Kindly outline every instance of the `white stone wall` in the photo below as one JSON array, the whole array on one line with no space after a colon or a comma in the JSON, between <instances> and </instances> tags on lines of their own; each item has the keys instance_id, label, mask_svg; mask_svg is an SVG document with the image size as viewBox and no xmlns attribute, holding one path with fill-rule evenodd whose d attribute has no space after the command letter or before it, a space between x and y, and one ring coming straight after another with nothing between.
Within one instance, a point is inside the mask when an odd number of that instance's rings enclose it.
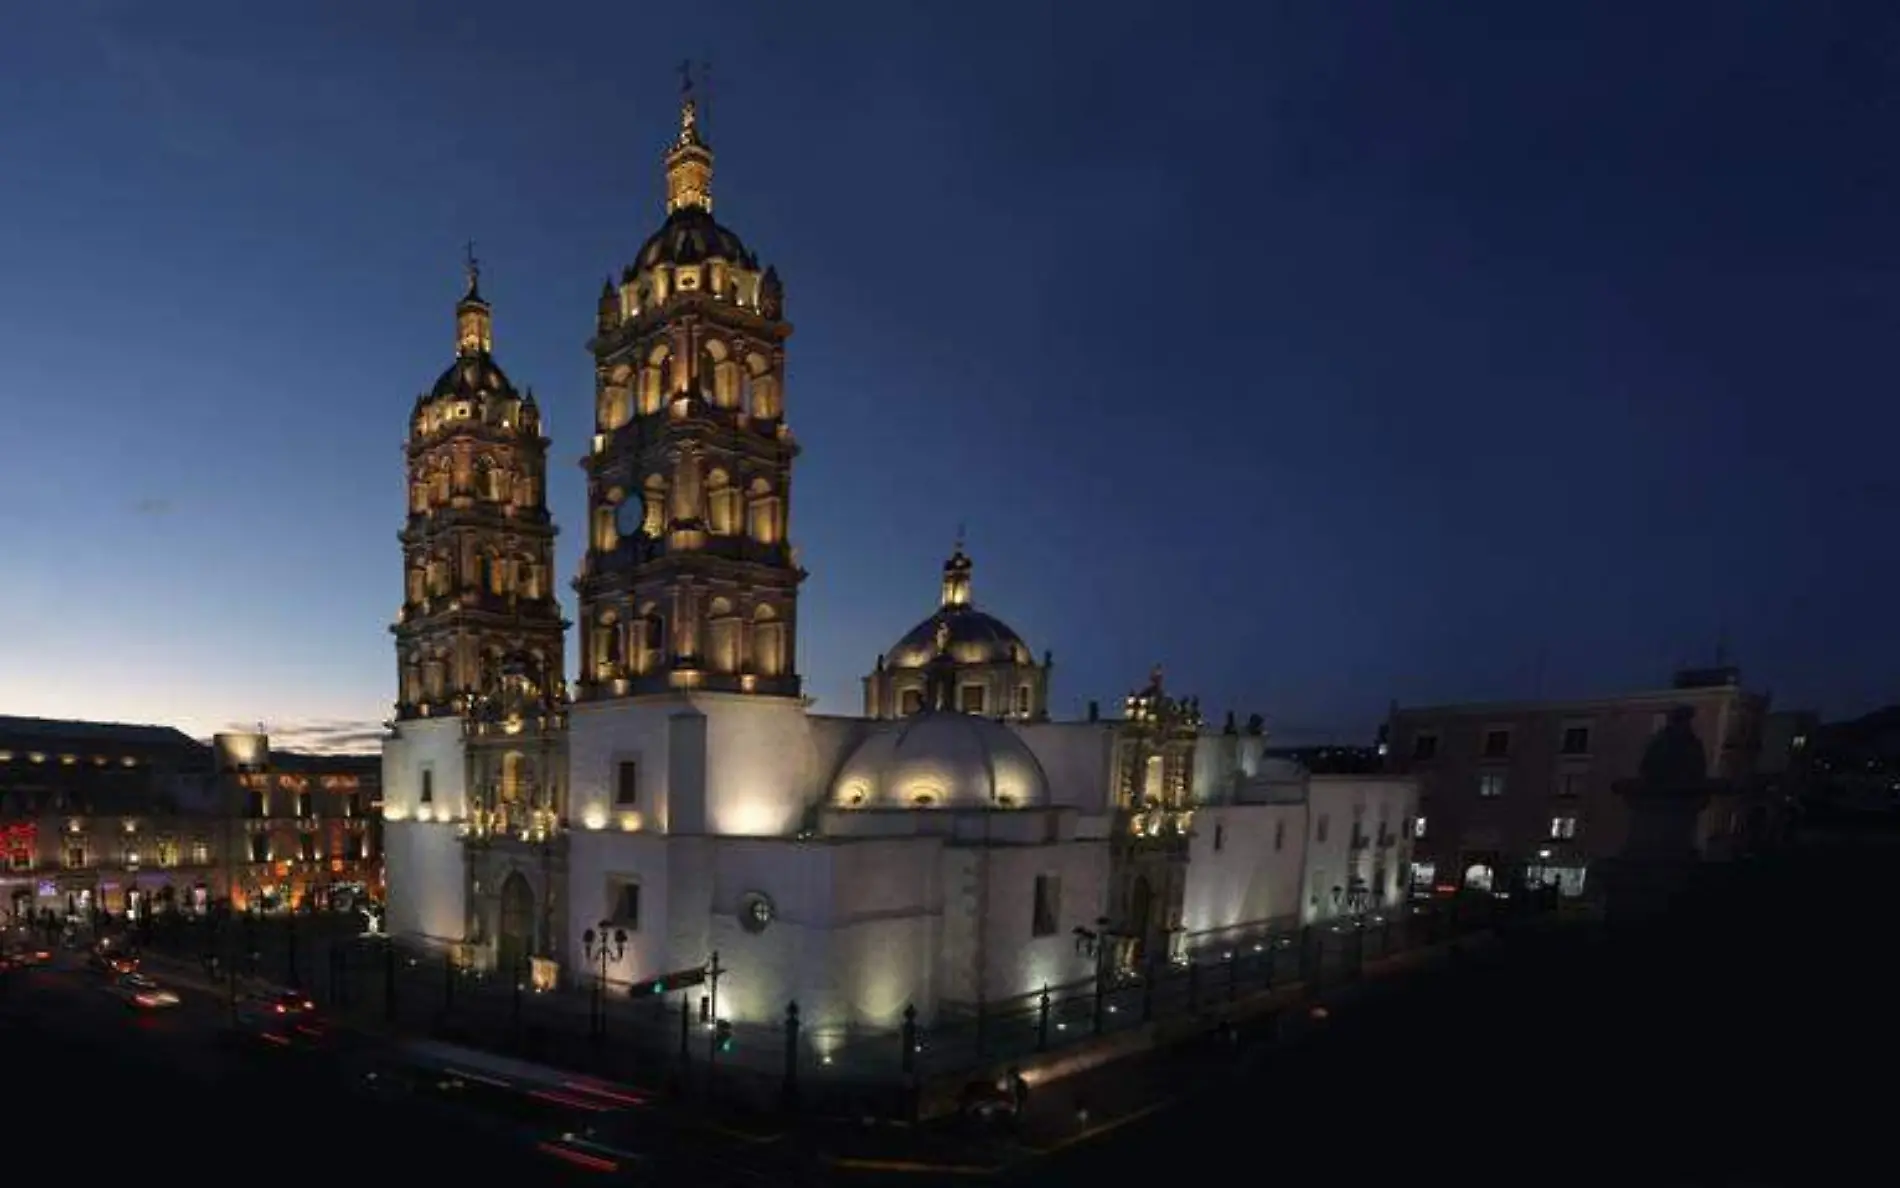
<instances>
[{"instance_id":1,"label":"white stone wall","mask_svg":"<svg viewBox=\"0 0 1900 1188\"><path fill-rule=\"evenodd\" d=\"M1346 890L1355 875L1371 884L1378 906L1389 906L1402 902L1406 889L1411 853L1411 839L1405 825L1416 812L1417 784L1411 776L1330 776L1314 775L1308 781L1309 804L1306 867L1301 898L1302 920L1327 919L1344 911ZM1358 850L1352 849L1353 826L1356 818L1369 844ZM1394 843L1382 850L1376 843L1381 820ZM1337 900L1332 893L1334 887L1342 889Z\"/></svg>"},{"instance_id":2,"label":"white stone wall","mask_svg":"<svg viewBox=\"0 0 1900 1188\"><path fill-rule=\"evenodd\" d=\"M1109 847L1102 841L1073 841L1044 845L945 850L945 931L966 939L964 944L946 945L943 955L945 996L971 1003L979 985L986 1000L993 1003L1038 992L1044 985L1059 986L1092 976L1093 960L1075 951L1074 927L1091 927L1107 911ZM1055 932L1042 938L1033 935L1036 876L1049 875L1061 880ZM978 893L987 881L987 894Z\"/></svg>"},{"instance_id":3,"label":"white stone wall","mask_svg":"<svg viewBox=\"0 0 1900 1188\"><path fill-rule=\"evenodd\" d=\"M1048 781L1050 804L1077 808L1085 813L1109 812L1113 770L1114 722L1012 723L1011 726L1036 756Z\"/></svg>"},{"instance_id":4,"label":"white stone wall","mask_svg":"<svg viewBox=\"0 0 1900 1188\"><path fill-rule=\"evenodd\" d=\"M1205 806L1195 812L1183 908L1183 925L1191 937L1277 917L1297 917L1301 910L1300 888L1307 841L1307 806L1301 802Z\"/></svg>"},{"instance_id":5,"label":"white stone wall","mask_svg":"<svg viewBox=\"0 0 1900 1188\"><path fill-rule=\"evenodd\" d=\"M383 831L388 930L394 935L440 943L463 940L466 921L466 881L462 848L455 824L392 819L385 822Z\"/></svg>"},{"instance_id":6,"label":"white stone wall","mask_svg":"<svg viewBox=\"0 0 1900 1188\"><path fill-rule=\"evenodd\" d=\"M467 817L466 769L460 720L445 718L399 722L394 736L384 742L382 758L383 837L389 930L396 935L441 942L462 940L466 923L466 875L457 825ZM425 804L421 799L424 771L430 772L431 800Z\"/></svg>"},{"instance_id":7,"label":"white stone wall","mask_svg":"<svg viewBox=\"0 0 1900 1188\"><path fill-rule=\"evenodd\" d=\"M658 833L579 829L568 834L567 935L564 950L571 969L582 980L600 972L600 966L587 958L583 942L584 932L616 914L613 887L620 881L637 881L640 886L640 917L636 927L628 927L628 943L621 959L608 961L605 972L610 983L635 981L674 970L670 922L671 907L670 850L667 837ZM682 964L690 965L706 957L702 952ZM627 921L612 921L618 926L627 927Z\"/></svg>"},{"instance_id":8,"label":"white stone wall","mask_svg":"<svg viewBox=\"0 0 1900 1188\"><path fill-rule=\"evenodd\" d=\"M684 694L578 704L570 714L570 822L584 829L649 829L672 833L784 837L794 832L819 784L819 754L801 702L792 699L718 694ZM682 714L705 716L704 756L673 755L674 718ZM631 811L615 804L618 764L627 759L639 764L639 807ZM703 761L703 788L673 788L676 773L698 770Z\"/></svg>"}]
</instances>

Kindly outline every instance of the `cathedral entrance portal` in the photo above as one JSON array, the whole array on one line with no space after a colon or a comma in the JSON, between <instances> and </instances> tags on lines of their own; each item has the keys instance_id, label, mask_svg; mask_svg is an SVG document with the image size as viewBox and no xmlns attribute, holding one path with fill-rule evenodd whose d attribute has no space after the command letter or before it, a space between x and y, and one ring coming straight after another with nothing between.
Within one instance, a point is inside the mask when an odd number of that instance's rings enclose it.
<instances>
[{"instance_id":1,"label":"cathedral entrance portal","mask_svg":"<svg viewBox=\"0 0 1900 1188\"><path fill-rule=\"evenodd\" d=\"M1131 957L1138 966L1149 952L1150 930L1153 908L1153 891L1148 878L1143 875L1135 878L1130 895L1128 922L1128 931L1134 939L1135 950Z\"/></svg>"},{"instance_id":2,"label":"cathedral entrance portal","mask_svg":"<svg viewBox=\"0 0 1900 1188\"><path fill-rule=\"evenodd\" d=\"M498 969L513 977L526 968L528 959L532 954L534 935L534 908L533 893L526 878L520 872L513 872L504 881L500 894L497 957Z\"/></svg>"}]
</instances>

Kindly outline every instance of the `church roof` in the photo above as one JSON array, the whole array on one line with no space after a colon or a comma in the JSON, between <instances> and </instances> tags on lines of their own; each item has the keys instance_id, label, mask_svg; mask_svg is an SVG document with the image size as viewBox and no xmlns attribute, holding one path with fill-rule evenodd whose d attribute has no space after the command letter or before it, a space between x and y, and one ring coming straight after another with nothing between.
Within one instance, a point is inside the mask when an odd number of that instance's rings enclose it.
<instances>
[{"instance_id":1,"label":"church roof","mask_svg":"<svg viewBox=\"0 0 1900 1188\"><path fill-rule=\"evenodd\" d=\"M718 222L709 211L697 206L683 206L671 212L661 226L643 244L629 270L635 272L648 270L661 265L691 265L715 258L750 269L758 269L757 259L736 233Z\"/></svg>"},{"instance_id":2,"label":"church roof","mask_svg":"<svg viewBox=\"0 0 1900 1188\"><path fill-rule=\"evenodd\" d=\"M1013 663L1032 664L1032 653L1019 634L997 617L966 604L942 608L907 632L888 652L890 666L904 668L922 668L936 655L939 624L947 628L946 651L959 664Z\"/></svg>"},{"instance_id":3,"label":"church roof","mask_svg":"<svg viewBox=\"0 0 1900 1188\"><path fill-rule=\"evenodd\" d=\"M950 711L929 711L902 720L867 736L841 767L831 792L834 802L845 807L920 808L975 808L1022 807L1048 803L1047 777L1033 752L1013 730L992 719Z\"/></svg>"},{"instance_id":4,"label":"church roof","mask_svg":"<svg viewBox=\"0 0 1900 1188\"><path fill-rule=\"evenodd\" d=\"M442 373L431 390L428 399L433 400L448 396L458 395L473 399L485 395L514 396L514 390L511 382L490 354L484 352L459 357Z\"/></svg>"}]
</instances>

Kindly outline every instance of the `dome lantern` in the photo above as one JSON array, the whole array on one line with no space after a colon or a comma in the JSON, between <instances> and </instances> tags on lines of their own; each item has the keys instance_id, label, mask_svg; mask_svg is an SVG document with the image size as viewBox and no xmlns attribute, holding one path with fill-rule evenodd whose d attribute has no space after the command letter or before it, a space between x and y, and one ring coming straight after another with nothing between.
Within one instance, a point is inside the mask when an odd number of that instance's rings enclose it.
<instances>
[{"instance_id":1,"label":"dome lantern","mask_svg":"<svg viewBox=\"0 0 1900 1188\"><path fill-rule=\"evenodd\" d=\"M694 208L710 213L712 209L711 181L713 170L713 153L700 135L698 107L694 97L690 69L682 64L682 91L679 132L665 157L668 214L687 208Z\"/></svg>"},{"instance_id":2,"label":"dome lantern","mask_svg":"<svg viewBox=\"0 0 1900 1188\"><path fill-rule=\"evenodd\" d=\"M470 240L465 249L466 290L456 307L457 341L457 356L463 358L486 355L492 352L491 308L479 292L480 266L474 251L474 244Z\"/></svg>"}]
</instances>

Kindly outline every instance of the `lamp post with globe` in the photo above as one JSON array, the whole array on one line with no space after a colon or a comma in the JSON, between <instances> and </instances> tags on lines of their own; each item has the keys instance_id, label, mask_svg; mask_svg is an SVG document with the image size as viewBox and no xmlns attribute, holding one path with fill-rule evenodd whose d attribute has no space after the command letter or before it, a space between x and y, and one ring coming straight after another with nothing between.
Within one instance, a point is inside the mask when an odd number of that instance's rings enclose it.
<instances>
[{"instance_id":1,"label":"lamp post with globe","mask_svg":"<svg viewBox=\"0 0 1900 1188\"><path fill-rule=\"evenodd\" d=\"M596 1040L602 1039L605 1031L604 989L609 965L624 958L628 938L625 930L613 927L610 921L601 920L596 927L585 930L582 937L584 951L588 959L595 964L596 977L594 981L592 1005L592 1031Z\"/></svg>"}]
</instances>

